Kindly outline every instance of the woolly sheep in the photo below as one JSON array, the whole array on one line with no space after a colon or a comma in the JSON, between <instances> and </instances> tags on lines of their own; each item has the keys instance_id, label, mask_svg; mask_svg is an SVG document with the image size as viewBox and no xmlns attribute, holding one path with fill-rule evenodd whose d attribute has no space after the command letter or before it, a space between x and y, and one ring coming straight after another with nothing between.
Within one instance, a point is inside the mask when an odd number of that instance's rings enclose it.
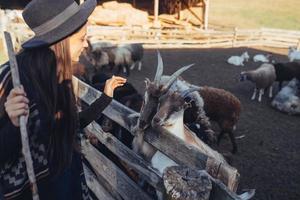
<instances>
[{"instance_id":1,"label":"woolly sheep","mask_svg":"<svg viewBox=\"0 0 300 200\"><path fill-rule=\"evenodd\" d=\"M129 70L130 65L132 70L137 62L139 66L139 71L141 68L141 60L143 56L143 48L141 44L129 44L116 46L109 43L98 43L92 44L88 41L89 46L85 50L83 53L86 59L94 65L97 71L106 66L110 66L112 71L114 66L118 68L119 74L122 70L128 77L130 73Z\"/></svg>"},{"instance_id":2,"label":"woolly sheep","mask_svg":"<svg viewBox=\"0 0 300 200\"><path fill-rule=\"evenodd\" d=\"M230 138L233 147L232 149L232 153L237 153L237 147L235 139L233 132L235 130L237 122L238 122L241 110L241 103L237 97L228 91L212 87L205 86L200 88L199 93L203 99L204 103L204 110L208 118L213 121L217 122L221 130L217 140L218 144L219 144L224 134L228 134ZM193 115L194 111L193 105L191 108L186 109L184 114L185 118Z\"/></svg>"},{"instance_id":3,"label":"woolly sheep","mask_svg":"<svg viewBox=\"0 0 300 200\"><path fill-rule=\"evenodd\" d=\"M288 57L290 62L294 61L295 60L300 60L300 51L298 50L294 47L290 47L288 53Z\"/></svg>"},{"instance_id":4,"label":"woolly sheep","mask_svg":"<svg viewBox=\"0 0 300 200\"><path fill-rule=\"evenodd\" d=\"M244 52L241 56L232 56L226 61L230 64L232 64L236 66L244 66L244 62L245 60L248 61L250 57L249 58L248 52Z\"/></svg>"},{"instance_id":5,"label":"woolly sheep","mask_svg":"<svg viewBox=\"0 0 300 200\"><path fill-rule=\"evenodd\" d=\"M253 59L254 62L258 62L269 63L270 61L271 54L264 55L262 54L258 54L254 56Z\"/></svg>"},{"instance_id":6,"label":"woolly sheep","mask_svg":"<svg viewBox=\"0 0 300 200\"><path fill-rule=\"evenodd\" d=\"M300 63L294 62L288 62L286 63L275 63L274 66L276 74L276 81L280 82L279 83L279 90L280 88L281 90L283 81L289 81L293 79L293 78L297 78L300 79Z\"/></svg>"},{"instance_id":7,"label":"woolly sheep","mask_svg":"<svg viewBox=\"0 0 300 200\"><path fill-rule=\"evenodd\" d=\"M275 70L273 65L265 63L255 70L243 71L240 75L240 81L243 81L248 80L256 84L254 91L253 96L252 94L251 100L254 100L256 96L257 90L259 90L259 94L258 101L261 102L261 98L264 93L265 89L268 89L269 87L269 96L271 99L272 95L272 85L276 79L276 75Z\"/></svg>"},{"instance_id":8,"label":"woolly sheep","mask_svg":"<svg viewBox=\"0 0 300 200\"><path fill-rule=\"evenodd\" d=\"M286 86L276 95L271 104L272 106L280 111L284 112L291 115L295 115L300 114L300 81L295 78L293 80L289 82L287 86Z\"/></svg>"}]
</instances>

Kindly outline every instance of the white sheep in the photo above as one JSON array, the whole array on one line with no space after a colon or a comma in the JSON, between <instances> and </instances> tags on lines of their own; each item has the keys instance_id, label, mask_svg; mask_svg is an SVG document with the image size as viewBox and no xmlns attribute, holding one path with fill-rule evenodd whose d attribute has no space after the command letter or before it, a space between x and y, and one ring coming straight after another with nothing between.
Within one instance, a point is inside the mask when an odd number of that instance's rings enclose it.
<instances>
[{"instance_id":1,"label":"white sheep","mask_svg":"<svg viewBox=\"0 0 300 200\"><path fill-rule=\"evenodd\" d=\"M254 62L258 62L269 63L270 61L270 57L273 55L269 54L265 55L261 54L258 54L254 56L253 59Z\"/></svg>"},{"instance_id":2,"label":"white sheep","mask_svg":"<svg viewBox=\"0 0 300 200\"><path fill-rule=\"evenodd\" d=\"M300 114L300 94L299 90L300 86L300 81L297 79L295 78L289 82L288 85L287 85L280 90L273 100L271 104L272 106L280 111L284 112L290 115L293 115Z\"/></svg>"},{"instance_id":3,"label":"white sheep","mask_svg":"<svg viewBox=\"0 0 300 200\"><path fill-rule=\"evenodd\" d=\"M298 50L294 47L289 47L288 56L290 62L294 61L295 60L300 60L300 51Z\"/></svg>"},{"instance_id":4,"label":"white sheep","mask_svg":"<svg viewBox=\"0 0 300 200\"><path fill-rule=\"evenodd\" d=\"M276 74L274 66L271 64L264 63L258 68L254 70L245 71L241 72L240 77L240 81L243 81L248 80L255 83L256 86L255 87L254 92L251 98L251 100L255 100L257 90L259 90L259 94L258 101L261 102L261 98L264 93L265 89L269 89L269 96L271 99L272 95L272 85L276 79Z\"/></svg>"},{"instance_id":5,"label":"white sheep","mask_svg":"<svg viewBox=\"0 0 300 200\"><path fill-rule=\"evenodd\" d=\"M246 59L246 63L248 61L250 57L249 56L248 52L244 52L241 56L232 56L226 61L230 64L232 64L236 66L244 66L244 62Z\"/></svg>"}]
</instances>

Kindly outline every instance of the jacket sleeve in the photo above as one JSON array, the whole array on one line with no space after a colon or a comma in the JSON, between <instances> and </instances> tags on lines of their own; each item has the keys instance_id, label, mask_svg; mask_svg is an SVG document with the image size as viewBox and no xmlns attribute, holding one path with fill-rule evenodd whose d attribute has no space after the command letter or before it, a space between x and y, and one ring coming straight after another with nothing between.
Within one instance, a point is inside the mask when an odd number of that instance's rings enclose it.
<instances>
[{"instance_id":1,"label":"jacket sleeve","mask_svg":"<svg viewBox=\"0 0 300 200\"><path fill-rule=\"evenodd\" d=\"M0 165L4 163L13 157L17 156L20 152L21 148L21 138L19 128L14 126L8 116L5 110L4 104L9 93L12 88L12 83L10 73L9 66L5 65L7 66L0 66Z\"/></svg>"},{"instance_id":2,"label":"jacket sleeve","mask_svg":"<svg viewBox=\"0 0 300 200\"><path fill-rule=\"evenodd\" d=\"M79 120L80 128L82 129L84 128L93 121L98 119L105 108L111 103L112 99L112 98L103 93L102 94L98 99L97 99L88 107L84 110L79 113Z\"/></svg>"}]
</instances>

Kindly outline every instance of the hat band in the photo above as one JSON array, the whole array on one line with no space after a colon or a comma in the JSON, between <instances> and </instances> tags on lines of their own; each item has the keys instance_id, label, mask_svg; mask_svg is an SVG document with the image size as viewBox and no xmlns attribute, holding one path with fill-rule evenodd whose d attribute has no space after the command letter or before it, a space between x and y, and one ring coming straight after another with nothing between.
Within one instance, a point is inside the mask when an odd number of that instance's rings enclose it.
<instances>
[{"instance_id":1,"label":"hat band","mask_svg":"<svg viewBox=\"0 0 300 200\"><path fill-rule=\"evenodd\" d=\"M45 34L51 31L56 28L62 24L75 14L81 9L75 1L64 10L59 14L50 20L32 29L35 33L37 36Z\"/></svg>"}]
</instances>

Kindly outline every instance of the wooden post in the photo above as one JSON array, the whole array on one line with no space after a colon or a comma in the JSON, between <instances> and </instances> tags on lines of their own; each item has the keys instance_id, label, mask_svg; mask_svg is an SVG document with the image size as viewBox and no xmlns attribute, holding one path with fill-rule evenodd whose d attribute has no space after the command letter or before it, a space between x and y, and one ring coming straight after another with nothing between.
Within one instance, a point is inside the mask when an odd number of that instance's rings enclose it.
<instances>
[{"instance_id":1,"label":"wooden post","mask_svg":"<svg viewBox=\"0 0 300 200\"><path fill-rule=\"evenodd\" d=\"M159 0L154 0L154 27L160 27L160 23L158 19L159 9Z\"/></svg>"},{"instance_id":2,"label":"wooden post","mask_svg":"<svg viewBox=\"0 0 300 200\"><path fill-rule=\"evenodd\" d=\"M0 38L2 42L2 45L3 49L7 49L4 35L4 31L6 31L6 29L7 21L5 17L4 10L0 9ZM4 54L7 59L8 56L7 51L3 51Z\"/></svg>"},{"instance_id":3,"label":"wooden post","mask_svg":"<svg viewBox=\"0 0 300 200\"><path fill-rule=\"evenodd\" d=\"M207 30L208 28L208 23L209 9L209 0L204 0L204 7L203 5L204 13L203 11L204 15L203 19L204 21L204 29Z\"/></svg>"},{"instance_id":4,"label":"wooden post","mask_svg":"<svg viewBox=\"0 0 300 200\"><path fill-rule=\"evenodd\" d=\"M300 50L300 40L299 38L297 45L296 50Z\"/></svg>"},{"instance_id":5,"label":"wooden post","mask_svg":"<svg viewBox=\"0 0 300 200\"><path fill-rule=\"evenodd\" d=\"M178 8L177 6L178 15L178 20L181 20L181 13L182 5L181 0L177 0L176 6L177 4Z\"/></svg>"},{"instance_id":6,"label":"wooden post","mask_svg":"<svg viewBox=\"0 0 300 200\"><path fill-rule=\"evenodd\" d=\"M163 177L168 199L173 200L208 200L212 189L212 183L207 173L203 170L197 170L186 167L178 166L173 166L165 169Z\"/></svg>"},{"instance_id":7,"label":"wooden post","mask_svg":"<svg viewBox=\"0 0 300 200\"><path fill-rule=\"evenodd\" d=\"M26 117L23 115L19 117L20 129L21 137L22 151L25 161L27 173L29 180L30 186L31 184L32 198L34 200L39 200L38 188L37 186L36 179L34 171L32 158L30 150L28 133L27 132L27 122ZM11 70L12 80L14 88L21 86L20 78L19 74L17 61L14 52L13 45L10 33L6 32L4 32L9 57L9 61Z\"/></svg>"},{"instance_id":8,"label":"wooden post","mask_svg":"<svg viewBox=\"0 0 300 200\"><path fill-rule=\"evenodd\" d=\"M232 47L235 47L235 45L237 38L237 33L238 29L239 28L235 27L234 32L232 43Z\"/></svg>"}]
</instances>

